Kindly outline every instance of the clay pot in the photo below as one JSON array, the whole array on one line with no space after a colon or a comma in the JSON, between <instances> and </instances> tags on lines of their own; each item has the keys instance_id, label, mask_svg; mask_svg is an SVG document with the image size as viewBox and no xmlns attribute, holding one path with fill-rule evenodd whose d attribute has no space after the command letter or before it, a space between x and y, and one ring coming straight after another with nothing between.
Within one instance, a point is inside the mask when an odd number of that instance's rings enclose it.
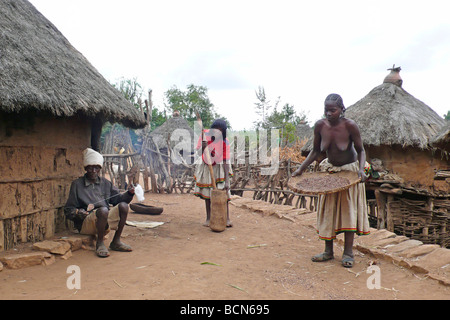
<instances>
[{"instance_id":1,"label":"clay pot","mask_svg":"<svg viewBox=\"0 0 450 320\"><path fill-rule=\"evenodd\" d=\"M383 82L384 83L392 83L400 87L402 86L403 81L399 73L401 71L401 67L395 67L395 65L391 68L387 70L389 70L391 71L385 78Z\"/></svg>"}]
</instances>

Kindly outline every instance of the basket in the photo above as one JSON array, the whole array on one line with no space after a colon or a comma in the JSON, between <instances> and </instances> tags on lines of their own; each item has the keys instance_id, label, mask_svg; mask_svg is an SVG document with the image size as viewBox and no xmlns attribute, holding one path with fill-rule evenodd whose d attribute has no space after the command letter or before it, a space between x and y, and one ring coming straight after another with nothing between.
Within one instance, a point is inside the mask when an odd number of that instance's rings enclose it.
<instances>
[{"instance_id":1,"label":"basket","mask_svg":"<svg viewBox=\"0 0 450 320\"><path fill-rule=\"evenodd\" d=\"M361 179L358 177L358 173L353 171L340 171L338 172L314 172L304 173L299 176L291 177L288 184L290 189L297 193L314 195L321 194L328 194L343 191L360 182Z\"/></svg>"}]
</instances>

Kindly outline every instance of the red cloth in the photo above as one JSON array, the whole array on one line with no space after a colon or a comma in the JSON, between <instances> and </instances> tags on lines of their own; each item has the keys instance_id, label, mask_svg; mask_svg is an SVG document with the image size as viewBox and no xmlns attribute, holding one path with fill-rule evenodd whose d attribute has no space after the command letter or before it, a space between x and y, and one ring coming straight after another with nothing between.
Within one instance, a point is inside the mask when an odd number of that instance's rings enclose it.
<instances>
[{"instance_id":1,"label":"red cloth","mask_svg":"<svg viewBox=\"0 0 450 320\"><path fill-rule=\"evenodd\" d=\"M230 157L230 144L228 139L223 140L219 137L215 137L215 141L211 140L212 136L208 135L209 130L203 130L207 134L203 135L208 143L208 148L210 151L210 156L212 165L219 164L226 162ZM196 149L200 149L202 145L202 138L200 135ZM206 158L204 152L202 155L202 159L204 163L208 164Z\"/></svg>"}]
</instances>

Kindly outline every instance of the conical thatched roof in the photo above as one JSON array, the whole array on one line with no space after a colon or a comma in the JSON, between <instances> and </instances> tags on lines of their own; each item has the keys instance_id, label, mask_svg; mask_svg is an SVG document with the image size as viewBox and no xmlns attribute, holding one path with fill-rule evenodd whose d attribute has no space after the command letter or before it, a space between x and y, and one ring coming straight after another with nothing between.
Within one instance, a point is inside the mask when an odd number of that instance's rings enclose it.
<instances>
[{"instance_id":1,"label":"conical thatched roof","mask_svg":"<svg viewBox=\"0 0 450 320\"><path fill-rule=\"evenodd\" d=\"M416 147L422 149L429 148L431 140L438 132L445 123L445 120L423 102L419 100L407 92L400 86L393 83L385 82L370 91L366 96L346 109L345 116L355 121L359 126L363 143L367 146L396 145ZM312 138L302 149L303 155L312 149Z\"/></svg>"},{"instance_id":2,"label":"conical thatched roof","mask_svg":"<svg viewBox=\"0 0 450 320\"><path fill-rule=\"evenodd\" d=\"M57 116L70 117L78 114L88 117L100 116L106 121L119 122L129 127L136 128L145 126L145 120L139 112L122 95L119 91L109 84L81 53L76 50L51 22L46 19L35 7L25 0L0 0L0 111L15 113L32 110Z\"/></svg>"},{"instance_id":3,"label":"conical thatched roof","mask_svg":"<svg viewBox=\"0 0 450 320\"><path fill-rule=\"evenodd\" d=\"M151 132L150 135L155 143L157 144L159 148L167 148L167 143L169 136L175 139L174 134L175 129L183 129L189 133L190 137L183 138L183 142L190 141L190 145L186 145L185 149L191 148L193 150L194 143L193 138L194 140L194 130L190 127L188 122L183 118L177 115L170 118L164 123L160 126ZM180 142L177 142L178 145Z\"/></svg>"},{"instance_id":4,"label":"conical thatched roof","mask_svg":"<svg viewBox=\"0 0 450 320\"><path fill-rule=\"evenodd\" d=\"M364 144L376 146L385 145L392 145L396 144L404 147L409 146L416 147L423 149L429 147L430 140L439 130L444 125L445 120L423 102L417 99L400 87L391 83L384 83L372 90L365 97L349 107L346 113L346 117L354 120L359 126Z\"/></svg>"}]
</instances>

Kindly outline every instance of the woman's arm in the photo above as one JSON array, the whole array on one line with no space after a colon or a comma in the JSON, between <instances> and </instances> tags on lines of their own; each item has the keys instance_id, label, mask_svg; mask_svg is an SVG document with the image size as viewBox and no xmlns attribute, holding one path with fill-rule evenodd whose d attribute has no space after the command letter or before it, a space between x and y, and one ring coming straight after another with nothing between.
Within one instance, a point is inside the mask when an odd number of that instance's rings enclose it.
<instances>
[{"instance_id":1,"label":"woman's arm","mask_svg":"<svg viewBox=\"0 0 450 320\"><path fill-rule=\"evenodd\" d=\"M320 131L323 124L319 119L314 128L314 132L313 149L309 154L305 160L296 171L295 170L292 174L293 177L299 175L301 175L311 163L317 159L321 153L320 147L321 143L321 138Z\"/></svg>"},{"instance_id":2,"label":"woman's arm","mask_svg":"<svg viewBox=\"0 0 450 320\"><path fill-rule=\"evenodd\" d=\"M359 162L359 170L358 175L361 179L361 182L364 182L367 178L367 177L364 172L364 169L366 160L366 156L359 128L355 122L351 121L348 126L352 141L353 141L354 147L357 153L357 158Z\"/></svg>"}]
</instances>

